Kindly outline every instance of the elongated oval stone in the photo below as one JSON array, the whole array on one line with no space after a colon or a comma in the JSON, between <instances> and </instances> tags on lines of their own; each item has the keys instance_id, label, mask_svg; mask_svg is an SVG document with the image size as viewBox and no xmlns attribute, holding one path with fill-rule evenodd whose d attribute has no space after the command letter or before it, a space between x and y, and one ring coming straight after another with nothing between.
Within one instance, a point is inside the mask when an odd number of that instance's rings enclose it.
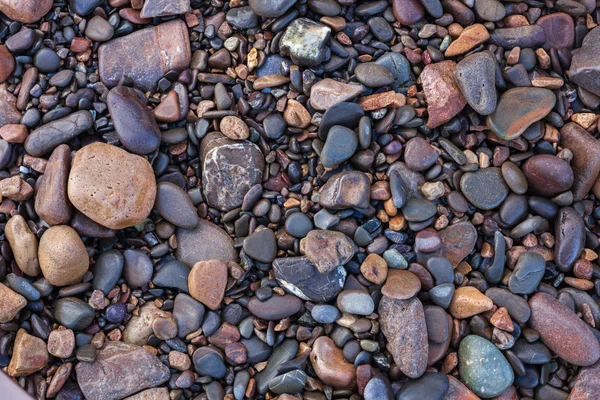
<instances>
[{"instance_id":1,"label":"elongated oval stone","mask_svg":"<svg viewBox=\"0 0 600 400\"><path fill-rule=\"evenodd\" d=\"M500 395L513 383L514 377L514 373L510 365L504 356L496 346L487 340L477 335L469 335L462 340L459 347L459 371L462 379L469 389L482 398L488 398Z\"/></svg>"},{"instance_id":2,"label":"elongated oval stone","mask_svg":"<svg viewBox=\"0 0 600 400\"><path fill-rule=\"evenodd\" d=\"M518 87L509 90L502 94L499 100L497 108L492 114L487 117L487 124L489 128L502 138L508 140L516 139L533 123L542 119L551 111L555 104L556 98L553 92L547 89L542 88Z\"/></svg>"},{"instance_id":3,"label":"elongated oval stone","mask_svg":"<svg viewBox=\"0 0 600 400\"><path fill-rule=\"evenodd\" d=\"M556 243L554 249L554 260L559 269L564 272L569 271L582 252L585 244L585 226L583 220L576 210L570 207L565 207L560 209L556 219L555 228L555 237Z\"/></svg>"},{"instance_id":4,"label":"elongated oval stone","mask_svg":"<svg viewBox=\"0 0 600 400\"><path fill-rule=\"evenodd\" d=\"M574 313L567 307L551 296L545 293L537 293L528 301L531 308L531 317L528 324L539 333L542 340L555 354L569 363L580 366L590 366L600 359L600 344L588 326Z\"/></svg>"}]
</instances>

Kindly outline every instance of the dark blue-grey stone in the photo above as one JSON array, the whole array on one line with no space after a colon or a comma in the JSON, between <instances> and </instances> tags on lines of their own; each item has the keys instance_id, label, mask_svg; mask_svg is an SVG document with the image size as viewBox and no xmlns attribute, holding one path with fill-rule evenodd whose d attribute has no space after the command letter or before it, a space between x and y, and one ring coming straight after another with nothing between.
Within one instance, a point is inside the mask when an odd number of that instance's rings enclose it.
<instances>
[{"instance_id":1,"label":"dark blue-grey stone","mask_svg":"<svg viewBox=\"0 0 600 400\"><path fill-rule=\"evenodd\" d=\"M316 304L311 311L311 315L316 322L321 323L328 324L334 322L342 316L341 312L335 307L331 305L325 304Z\"/></svg>"},{"instance_id":2,"label":"dark blue-grey stone","mask_svg":"<svg viewBox=\"0 0 600 400\"><path fill-rule=\"evenodd\" d=\"M173 316L177 324L179 337L183 338L189 334L198 330L202 322L204 316L205 310L204 306L190 296L184 293L180 293L175 297L173 311Z\"/></svg>"},{"instance_id":3,"label":"dark blue-grey stone","mask_svg":"<svg viewBox=\"0 0 600 400\"><path fill-rule=\"evenodd\" d=\"M396 397L397 400L439 400L443 398L449 386L449 379L445 374L437 372L427 372L418 378L407 382L401 387Z\"/></svg>"},{"instance_id":4,"label":"dark blue-grey stone","mask_svg":"<svg viewBox=\"0 0 600 400\"><path fill-rule=\"evenodd\" d=\"M77 14L84 16L89 14L98 6L104 1L102 0L69 0L69 6L72 11Z\"/></svg>"},{"instance_id":5,"label":"dark blue-grey stone","mask_svg":"<svg viewBox=\"0 0 600 400\"><path fill-rule=\"evenodd\" d=\"M269 383L277 374L278 367L285 362L294 358L298 350L298 342L293 339L287 339L276 348L268 359L268 363L266 368L255 376L258 394L259 393L264 395L267 392Z\"/></svg>"},{"instance_id":6,"label":"dark blue-grey stone","mask_svg":"<svg viewBox=\"0 0 600 400\"><path fill-rule=\"evenodd\" d=\"M537 253L532 251L528 251L520 256L514 269L509 278L508 285L511 292L517 294L532 294L543 278L545 271L545 261L544 257Z\"/></svg>"},{"instance_id":7,"label":"dark blue-grey stone","mask_svg":"<svg viewBox=\"0 0 600 400\"><path fill-rule=\"evenodd\" d=\"M54 308L54 316L57 322L70 329L77 331L82 331L90 325L94 319L95 315L94 309L87 303L78 298L70 297L62 298L57 301Z\"/></svg>"},{"instance_id":8,"label":"dark blue-grey stone","mask_svg":"<svg viewBox=\"0 0 600 400\"><path fill-rule=\"evenodd\" d=\"M223 359L223 356L219 350L213 347L205 346L197 349L193 354L193 361L196 372L203 376L209 376L213 378L220 379L224 377L226 373L226 366Z\"/></svg>"},{"instance_id":9,"label":"dark blue-grey stone","mask_svg":"<svg viewBox=\"0 0 600 400\"><path fill-rule=\"evenodd\" d=\"M396 52L389 52L377 59L376 64L384 66L391 71L395 78L395 80L392 86L393 90L406 94L408 88L416 83L415 78L411 70L410 62L404 56Z\"/></svg>"},{"instance_id":10,"label":"dark blue-grey stone","mask_svg":"<svg viewBox=\"0 0 600 400\"><path fill-rule=\"evenodd\" d=\"M270 390L277 394L295 394L300 393L306 384L307 376L305 372L297 369L275 377L269 381L269 387Z\"/></svg>"},{"instance_id":11,"label":"dark blue-grey stone","mask_svg":"<svg viewBox=\"0 0 600 400\"><path fill-rule=\"evenodd\" d=\"M94 277L92 283L92 288L95 290L100 290L106 295L114 288L122 273L124 262L124 256L117 250L113 249L101 253L97 259L93 269L93 273Z\"/></svg>"}]
</instances>

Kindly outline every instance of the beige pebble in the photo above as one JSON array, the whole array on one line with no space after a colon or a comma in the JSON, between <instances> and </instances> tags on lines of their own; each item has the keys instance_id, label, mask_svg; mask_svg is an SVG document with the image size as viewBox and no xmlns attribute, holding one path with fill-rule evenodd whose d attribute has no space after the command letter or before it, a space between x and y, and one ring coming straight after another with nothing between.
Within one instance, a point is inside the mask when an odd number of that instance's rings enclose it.
<instances>
[{"instance_id":1,"label":"beige pebble","mask_svg":"<svg viewBox=\"0 0 600 400\"><path fill-rule=\"evenodd\" d=\"M0 284L0 323L7 323L13 320L19 311L24 308L28 304L25 298L11 289L1 283Z\"/></svg>"},{"instance_id":2,"label":"beige pebble","mask_svg":"<svg viewBox=\"0 0 600 400\"><path fill-rule=\"evenodd\" d=\"M49 228L41 237L39 247L39 262L43 274L50 284L57 286L65 286L81 282L83 277L89 269L89 260L86 248L77 232L70 227L64 225L60 225Z\"/></svg>"},{"instance_id":3,"label":"beige pebble","mask_svg":"<svg viewBox=\"0 0 600 400\"><path fill-rule=\"evenodd\" d=\"M38 258L38 242L36 237L31 231L26 221L22 216L17 214L10 219L6 224L5 231L6 237L10 245L16 262L20 269L26 274L33 277L37 276L40 272L40 268Z\"/></svg>"},{"instance_id":4,"label":"beige pebble","mask_svg":"<svg viewBox=\"0 0 600 400\"><path fill-rule=\"evenodd\" d=\"M449 306L449 310L452 316L457 319L464 319L481 313L489 310L493 308L493 304L492 300L483 294L477 289L471 286L465 286L456 289L451 302Z\"/></svg>"}]
</instances>

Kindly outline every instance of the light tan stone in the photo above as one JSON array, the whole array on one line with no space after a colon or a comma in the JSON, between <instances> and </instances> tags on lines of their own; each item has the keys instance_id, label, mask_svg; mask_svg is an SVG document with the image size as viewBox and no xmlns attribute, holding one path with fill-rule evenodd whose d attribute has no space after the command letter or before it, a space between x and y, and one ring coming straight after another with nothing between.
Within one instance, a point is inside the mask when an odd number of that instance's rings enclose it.
<instances>
[{"instance_id":1,"label":"light tan stone","mask_svg":"<svg viewBox=\"0 0 600 400\"><path fill-rule=\"evenodd\" d=\"M81 282L83 277L89 269L89 259L87 251L80 237L75 230L68 226L62 225L49 228L42 236L40 240L38 255L41 269L44 276L52 285L59 286L65 286Z\"/></svg>"},{"instance_id":2,"label":"light tan stone","mask_svg":"<svg viewBox=\"0 0 600 400\"><path fill-rule=\"evenodd\" d=\"M38 258L38 242L36 237L31 231L25 220L22 216L17 214L12 217L6 224L5 231L6 237L10 245L16 262L20 269L26 274L33 277L37 276L40 272L40 268Z\"/></svg>"},{"instance_id":3,"label":"light tan stone","mask_svg":"<svg viewBox=\"0 0 600 400\"><path fill-rule=\"evenodd\" d=\"M13 320L17 313L27 305L27 302L25 298L11 289L1 283L0 284L0 323L7 323Z\"/></svg>"},{"instance_id":4,"label":"light tan stone","mask_svg":"<svg viewBox=\"0 0 600 400\"><path fill-rule=\"evenodd\" d=\"M38 371L45 367L49 360L49 356L46 347L46 343L41 339L28 334L24 329L20 329L17 333L14 343L13 350L13 354L7 371L10 376L15 377L26 376Z\"/></svg>"},{"instance_id":5,"label":"light tan stone","mask_svg":"<svg viewBox=\"0 0 600 400\"><path fill-rule=\"evenodd\" d=\"M449 310L452 316L457 319L464 319L481 313L489 310L493 308L493 303L491 299L486 296L473 286L465 286L456 289L451 302L449 306Z\"/></svg>"}]
</instances>

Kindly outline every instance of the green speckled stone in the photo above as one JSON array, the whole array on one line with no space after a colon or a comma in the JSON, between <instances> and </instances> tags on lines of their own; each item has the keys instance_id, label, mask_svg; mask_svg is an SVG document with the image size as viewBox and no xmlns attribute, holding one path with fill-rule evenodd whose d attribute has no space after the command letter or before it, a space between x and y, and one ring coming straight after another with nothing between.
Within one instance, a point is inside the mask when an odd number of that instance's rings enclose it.
<instances>
[{"instance_id":1,"label":"green speckled stone","mask_svg":"<svg viewBox=\"0 0 600 400\"><path fill-rule=\"evenodd\" d=\"M514 373L509 363L497 347L489 341L477 335L469 335L462 340L459 347L459 367L460 377L470 390L482 398L490 398L501 394L513 383L514 377Z\"/></svg>"}]
</instances>

